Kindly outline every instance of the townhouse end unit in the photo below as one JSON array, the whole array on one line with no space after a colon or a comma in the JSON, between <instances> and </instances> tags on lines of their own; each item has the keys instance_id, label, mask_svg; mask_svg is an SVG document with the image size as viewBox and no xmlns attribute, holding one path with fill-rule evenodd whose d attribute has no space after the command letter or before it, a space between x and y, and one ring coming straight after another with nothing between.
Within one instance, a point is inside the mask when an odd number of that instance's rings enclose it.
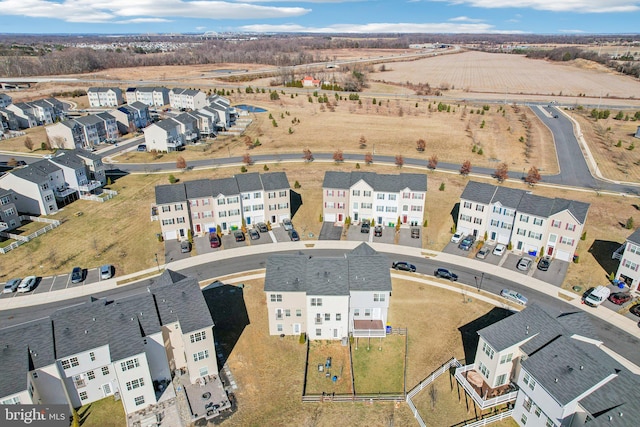
<instances>
[{"instance_id":1,"label":"townhouse end unit","mask_svg":"<svg viewBox=\"0 0 640 427\"><path fill-rule=\"evenodd\" d=\"M87 96L89 101L90 107L94 108L103 107L117 107L124 102L121 88L114 87L90 87L87 91Z\"/></svg>"},{"instance_id":2,"label":"townhouse end unit","mask_svg":"<svg viewBox=\"0 0 640 427\"><path fill-rule=\"evenodd\" d=\"M310 256L303 254L278 254L270 256L267 261L264 289L268 314L270 335L295 335L306 334L309 339L339 340L351 336L356 338L385 337L389 303L392 291L389 262L386 256L378 253L364 242L344 256L335 257Z\"/></svg>"},{"instance_id":3,"label":"townhouse end unit","mask_svg":"<svg viewBox=\"0 0 640 427\"><path fill-rule=\"evenodd\" d=\"M343 224L348 217L354 223L366 220L375 221L376 224L392 227L396 226L399 221L402 226L420 226L424 223L425 197L427 190L427 176L423 174L401 173L397 175L385 174L379 174L372 172L343 172L329 171L325 173L323 184L323 221Z\"/></svg>"},{"instance_id":4,"label":"townhouse end unit","mask_svg":"<svg viewBox=\"0 0 640 427\"><path fill-rule=\"evenodd\" d=\"M13 120L16 120L19 128L22 129L32 128L37 126L51 124L64 118L67 107L67 105L54 98L47 98L38 100L26 102L14 103L7 105L4 110L9 111Z\"/></svg>"},{"instance_id":5,"label":"townhouse end unit","mask_svg":"<svg viewBox=\"0 0 640 427\"><path fill-rule=\"evenodd\" d=\"M535 256L546 256L566 261L571 261L583 232L590 204L587 203L559 198L550 198L539 196L523 190L497 186L470 180L461 195L456 230L464 234L471 234L477 238L512 246L513 250Z\"/></svg>"},{"instance_id":6,"label":"townhouse end unit","mask_svg":"<svg viewBox=\"0 0 640 427\"><path fill-rule=\"evenodd\" d=\"M169 89L164 87L131 87L126 89L125 95L127 104L132 104L136 102L139 102L148 106L159 107L169 104Z\"/></svg>"},{"instance_id":7,"label":"townhouse end unit","mask_svg":"<svg viewBox=\"0 0 640 427\"><path fill-rule=\"evenodd\" d=\"M272 173L247 173L228 178L195 180L182 183L155 186L155 204L152 208L152 220L160 221L162 233L165 240L177 239L182 240L187 238L189 230L195 235L203 235L220 231L227 234L244 226L249 227L260 222L269 222L275 226L283 220L291 218L290 197L290 186L285 172L276 172Z\"/></svg>"},{"instance_id":8,"label":"townhouse end unit","mask_svg":"<svg viewBox=\"0 0 640 427\"><path fill-rule=\"evenodd\" d=\"M627 238L625 243L612 255L612 258L620 260L615 276L616 279L624 283L629 287L631 291L637 291L640 283L640 274L639 270L640 266L640 227Z\"/></svg>"},{"instance_id":9,"label":"townhouse end unit","mask_svg":"<svg viewBox=\"0 0 640 427\"><path fill-rule=\"evenodd\" d=\"M99 144L117 141L120 134L116 117L108 112L94 114L78 117L66 120L50 125L45 128L48 139L51 147L55 149L62 149L71 150L77 148L88 150L92 150Z\"/></svg>"}]
</instances>

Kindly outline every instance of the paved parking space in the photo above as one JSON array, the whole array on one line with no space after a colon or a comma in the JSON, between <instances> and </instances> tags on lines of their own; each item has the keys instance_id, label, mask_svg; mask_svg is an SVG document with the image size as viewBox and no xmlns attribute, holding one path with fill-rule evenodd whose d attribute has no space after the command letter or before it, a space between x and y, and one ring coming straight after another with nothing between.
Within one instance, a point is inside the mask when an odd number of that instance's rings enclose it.
<instances>
[{"instance_id":1,"label":"paved parking space","mask_svg":"<svg viewBox=\"0 0 640 427\"><path fill-rule=\"evenodd\" d=\"M230 234L226 234L222 236L222 243L223 247L227 249L244 247L247 245L247 241L248 237L245 233L245 239L244 241L236 242L233 232Z\"/></svg>"},{"instance_id":2,"label":"paved parking space","mask_svg":"<svg viewBox=\"0 0 640 427\"><path fill-rule=\"evenodd\" d=\"M463 257L468 257L475 256L475 251L472 250L468 251L463 250L458 247L458 243L455 243L449 242L443 250L443 252Z\"/></svg>"},{"instance_id":3,"label":"paved parking space","mask_svg":"<svg viewBox=\"0 0 640 427\"><path fill-rule=\"evenodd\" d=\"M334 223L324 221L318 239L319 240L340 240L342 235L343 227L341 226L334 225Z\"/></svg>"},{"instance_id":4,"label":"paved parking space","mask_svg":"<svg viewBox=\"0 0 640 427\"><path fill-rule=\"evenodd\" d=\"M190 252L186 253L181 253L180 241L176 240L165 240L165 263L168 263L177 260L189 258L192 254Z\"/></svg>"},{"instance_id":5,"label":"paved parking space","mask_svg":"<svg viewBox=\"0 0 640 427\"><path fill-rule=\"evenodd\" d=\"M277 242L286 242L291 240L287 231L285 231L283 227L277 226L279 227L273 227L271 231L275 238Z\"/></svg>"},{"instance_id":6,"label":"paved parking space","mask_svg":"<svg viewBox=\"0 0 640 427\"><path fill-rule=\"evenodd\" d=\"M395 234L396 236L395 228L391 227L383 227L382 234L380 237L376 237L374 233L374 235L372 241L376 243L381 243L394 244L395 242Z\"/></svg>"},{"instance_id":7,"label":"paved parking space","mask_svg":"<svg viewBox=\"0 0 640 427\"><path fill-rule=\"evenodd\" d=\"M532 267L534 270L533 277L535 278L557 286L561 286L564 280L569 266L569 262L553 259L547 271L542 271L537 269L537 263L534 263Z\"/></svg>"},{"instance_id":8,"label":"paved parking space","mask_svg":"<svg viewBox=\"0 0 640 427\"><path fill-rule=\"evenodd\" d=\"M347 240L352 241L369 242L370 234L372 237L373 229L368 233L361 233L361 227L358 223L357 225L352 225L348 228L347 233Z\"/></svg>"},{"instance_id":9,"label":"paved parking space","mask_svg":"<svg viewBox=\"0 0 640 427\"><path fill-rule=\"evenodd\" d=\"M273 241L269 233L259 233L260 237L259 239L253 240L250 239L248 233L247 235L247 239L249 243L249 245L259 245L264 244L273 243Z\"/></svg>"},{"instance_id":10,"label":"paved parking space","mask_svg":"<svg viewBox=\"0 0 640 427\"><path fill-rule=\"evenodd\" d=\"M411 238L411 228L401 228L399 231L398 240L398 244L400 245L412 247L421 248L422 244L423 230L419 228L420 238Z\"/></svg>"},{"instance_id":11,"label":"paved parking space","mask_svg":"<svg viewBox=\"0 0 640 427\"><path fill-rule=\"evenodd\" d=\"M536 268L535 257L530 256L521 254L516 254L510 253L512 254L506 254L507 258L501 267L511 270L520 274L531 276L533 275ZM527 257L533 260L530 268L527 272L517 269L517 265L519 261L522 257Z\"/></svg>"}]
</instances>

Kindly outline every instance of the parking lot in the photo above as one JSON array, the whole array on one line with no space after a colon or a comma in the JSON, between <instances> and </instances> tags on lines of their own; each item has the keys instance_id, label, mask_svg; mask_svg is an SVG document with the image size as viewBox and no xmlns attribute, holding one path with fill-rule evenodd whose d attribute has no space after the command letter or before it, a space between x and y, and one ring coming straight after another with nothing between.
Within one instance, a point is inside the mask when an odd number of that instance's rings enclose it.
<instances>
[{"instance_id":1,"label":"parking lot","mask_svg":"<svg viewBox=\"0 0 640 427\"><path fill-rule=\"evenodd\" d=\"M5 294L4 293L0 294L0 298L19 298L27 296L31 294L38 294L53 291L73 288L82 286L89 283L95 283L101 281L98 268L92 268L83 270L83 276L84 280L78 283L71 283L70 274L64 274L60 275L43 277L37 276L38 278L35 288L31 292L19 293L17 292Z\"/></svg>"},{"instance_id":2,"label":"parking lot","mask_svg":"<svg viewBox=\"0 0 640 427\"><path fill-rule=\"evenodd\" d=\"M334 225L334 223L324 221L318 239L321 240L340 240L342 235L343 228L342 226Z\"/></svg>"}]
</instances>

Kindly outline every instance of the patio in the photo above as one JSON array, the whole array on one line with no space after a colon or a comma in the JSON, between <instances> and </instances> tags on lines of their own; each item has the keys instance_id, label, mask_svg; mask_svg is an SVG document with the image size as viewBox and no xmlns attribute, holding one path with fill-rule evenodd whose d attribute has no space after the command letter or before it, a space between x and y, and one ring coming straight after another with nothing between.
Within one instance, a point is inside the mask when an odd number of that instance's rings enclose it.
<instances>
[{"instance_id":1,"label":"patio","mask_svg":"<svg viewBox=\"0 0 640 427\"><path fill-rule=\"evenodd\" d=\"M214 418L219 415L221 411L232 408L223 385L218 375L209 375L199 378L195 384L191 384L189 380L189 375L186 373L177 377L179 385L178 392L185 391L188 404L190 408L192 421L204 418L208 420Z\"/></svg>"}]
</instances>

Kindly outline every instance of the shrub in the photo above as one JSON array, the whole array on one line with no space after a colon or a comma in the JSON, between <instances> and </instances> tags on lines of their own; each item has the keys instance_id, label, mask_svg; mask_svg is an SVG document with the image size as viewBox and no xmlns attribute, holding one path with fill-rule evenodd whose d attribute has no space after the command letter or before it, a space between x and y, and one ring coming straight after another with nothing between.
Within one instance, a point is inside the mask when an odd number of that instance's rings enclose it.
<instances>
[{"instance_id":1,"label":"shrub","mask_svg":"<svg viewBox=\"0 0 640 427\"><path fill-rule=\"evenodd\" d=\"M300 334L299 340L300 344L305 344L306 342L306 332L305 334L304 332Z\"/></svg>"},{"instance_id":2,"label":"shrub","mask_svg":"<svg viewBox=\"0 0 640 427\"><path fill-rule=\"evenodd\" d=\"M242 173L246 173L247 171L247 170L246 166L243 165L240 170Z\"/></svg>"},{"instance_id":3,"label":"shrub","mask_svg":"<svg viewBox=\"0 0 640 427\"><path fill-rule=\"evenodd\" d=\"M172 184L176 183L177 181L176 177L172 174L170 174L168 178L169 182Z\"/></svg>"},{"instance_id":4,"label":"shrub","mask_svg":"<svg viewBox=\"0 0 640 427\"><path fill-rule=\"evenodd\" d=\"M268 165L266 163L263 167L263 168L264 171L268 171L269 169Z\"/></svg>"},{"instance_id":5,"label":"shrub","mask_svg":"<svg viewBox=\"0 0 640 427\"><path fill-rule=\"evenodd\" d=\"M443 182L440 184L439 191L444 191L445 189L445 183Z\"/></svg>"},{"instance_id":6,"label":"shrub","mask_svg":"<svg viewBox=\"0 0 640 427\"><path fill-rule=\"evenodd\" d=\"M360 164L358 163L356 163L355 166L356 169L360 169Z\"/></svg>"},{"instance_id":7,"label":"shrub","mask_svg":"<svg viewBox=\"0 0 640 427\"><path fill-rule=\"evenodd\" d=\"M626 222L625 228L628 229L633 229L634 227L634 221L633 217L629 217Z\"/></svg>"},{"instance_id":8,"label":"shrub","mask_svg":"<svg viewBox=\"0 0 640 427\"><path fill-rule=\"evenodd\" d=\"M582 234L580 239L584 241L585 239L586 241L586 237L587 233L585 230Z\"/></svg>"},{"instance_id":9,"label":"shrub","mask_svg":"<svg viewBox=\"0 0 640 427\"><path fill-rule=\"evenodd\" d=\"M301 183L300 185L299 181L296 180L294 184L294 188L297 189L301 188Z\"/></svg>"}]
</instances>

